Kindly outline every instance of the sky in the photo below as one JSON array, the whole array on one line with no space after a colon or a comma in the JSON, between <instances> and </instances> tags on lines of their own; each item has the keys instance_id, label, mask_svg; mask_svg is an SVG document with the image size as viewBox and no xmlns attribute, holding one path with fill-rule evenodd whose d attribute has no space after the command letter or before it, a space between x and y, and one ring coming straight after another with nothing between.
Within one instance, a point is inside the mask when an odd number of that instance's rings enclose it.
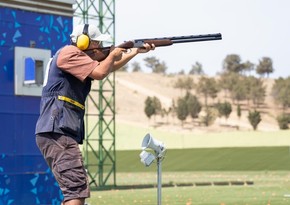
<instances>
[{"instance_id":1,"label":"sky","mask_svg":"<svg viewBox=\"0 0 290 205\"><path fill-rule=\"evenodd\" d=\"M222 63L226 56L230 54L236 54L240 56L242 62L249 61L257 65L263 57L270 57L273 63L274 73L269 76L273 78L290 76L290 0L180 0L176 1L162 0L117 0L115 9L116 45L128 40L146 38L166 37L218 33L222 33L223 40L177 44L167 47L158 47L152 52L138 55L131 62L139 62L145 72L147 67L144 67L144 58L153 56L165 63L168 68L166 73L176 73L183 70L187 73L192 67L197 62L201 63L205 74L212 76L222 71Z\"/></svg>"}]
</instances>

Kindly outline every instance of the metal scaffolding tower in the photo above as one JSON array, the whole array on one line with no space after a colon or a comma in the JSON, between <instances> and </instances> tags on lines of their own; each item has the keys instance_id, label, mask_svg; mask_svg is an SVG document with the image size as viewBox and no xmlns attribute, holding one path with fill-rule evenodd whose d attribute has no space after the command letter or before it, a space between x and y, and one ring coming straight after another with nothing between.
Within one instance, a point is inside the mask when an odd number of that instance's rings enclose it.
<instances>
[{"instance_id":1,"label":"metal scaffolding tower","mask_svg":"<svg viewBox=\"0 0 290 205\"><path fill-rule=\"evenodd\" d=\"M115 142L115 74L113 73L102 81L97 81L92 84L92 89L88 97L86 104L86 113L85 117L86 131L86 138L84 142L83 148L85 160L85 166L87 170L91 186L101 188L108 186L116 186L116 165ZM115 32L115 0L76 0L74 7L74 25L86 23L98 25L101 32L110 34L114 40ZM111 42L112 45L115 42Z\"/></svg>"}]
</instances>

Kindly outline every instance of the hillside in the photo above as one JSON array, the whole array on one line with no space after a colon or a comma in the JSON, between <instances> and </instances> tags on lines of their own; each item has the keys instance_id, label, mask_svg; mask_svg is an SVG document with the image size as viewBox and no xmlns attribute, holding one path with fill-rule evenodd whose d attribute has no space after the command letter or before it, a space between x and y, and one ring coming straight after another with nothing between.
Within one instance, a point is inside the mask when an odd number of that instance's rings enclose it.
<instances>
[{"instance_id":1,"label":"hillside","mask_svg":"<svg viewBox=\"0 0 290 205\"><path fill-rule=\"evenodd\" d=\"M228 120L222 119L216 119L215 123L209 127L200 126L197 121L192 122L192 119L188 118L183 128L179 120L171 115L163 117L157 116L155 119L153 118L149 121L144 112L145 99L149 96L153 97L154 96L158 97L161 102L163 107L167 107L171 106L173 100L184 95L185 93L179 89L173 88L173 85L179 76L166 76L159 74L145 73L137 72L133 73L121 72L116 72L115 80L116 84L116 121L128 124L148 127L148 126L163 130L171 131L172 130L180 132L210 132L235 131L239 126L239 130L253 130L247 119L248 111L246 103L242 104L242 114L241 119L238 119L236 106L233 107L233 110ZM264 79L264 84L267 88L267 96L265 100L265 105L258 109L262 114L262 121L258 126L258 130L263 131L274 131L279 129L275 118L280 111L270 95L270 93L274 80L272 79ZM225 99L224 94L220 93L217 99L214 99L215 102L221 101L222 103ZM194 77L194 82L198 82L198 77ZM204 99L199 96L201 102L203 103Z\"/></svg>"}]
</instances>

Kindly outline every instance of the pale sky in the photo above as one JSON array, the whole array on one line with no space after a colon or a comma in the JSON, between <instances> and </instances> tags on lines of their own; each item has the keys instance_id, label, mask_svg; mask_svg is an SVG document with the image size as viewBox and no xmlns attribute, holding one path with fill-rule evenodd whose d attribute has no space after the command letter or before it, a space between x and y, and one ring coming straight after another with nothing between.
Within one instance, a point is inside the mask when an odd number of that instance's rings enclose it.
<instances>
[{"instance_id":1,"label":"pale sky","mask_svg":"<svg viewBox=\"0 0 290 205\"><path fill-rule=\"evenodd\" d=\"M162 0L118 0L116 3L116 44L119 44L126 40L145 38L165 37L217 33L221 33L224 40L178 44L168 47L159 47L153 52L137 56L136 58L130 62L138 61L144 70L143 61L144 58L154 56L160 60L165 62L168 68L167 73L173 73L182 70L189 71L196 61L202 64L205 73L212 76L218 72L222 71L222 62L228 54L238 54L243 62L248 60L255 64L264 57L269 57L273 60L274 73L269 77L290 77L290 0L180 0L176 1Z\"/></svg>"}]
</instances>

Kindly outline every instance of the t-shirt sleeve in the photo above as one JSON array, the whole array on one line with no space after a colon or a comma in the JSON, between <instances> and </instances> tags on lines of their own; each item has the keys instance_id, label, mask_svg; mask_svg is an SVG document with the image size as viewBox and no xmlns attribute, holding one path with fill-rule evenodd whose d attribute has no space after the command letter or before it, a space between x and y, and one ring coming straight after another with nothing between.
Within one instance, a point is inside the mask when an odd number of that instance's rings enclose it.
<instances>
[{"instance_id":1,"label":"t-shirt sleeve","mask_svg":"<svg viewBox=\"0 0 290 205\"><path fill-rule=\"evenodd\" d=\"M57 62L57 66L62 70L71 74L77 78L82 81L84 81L94 69L96 67L99 65L99 62L93 60L87 55L85 53L74 46L65 46L60 52L58 56Z\"/></svg>"}]
</instances>

